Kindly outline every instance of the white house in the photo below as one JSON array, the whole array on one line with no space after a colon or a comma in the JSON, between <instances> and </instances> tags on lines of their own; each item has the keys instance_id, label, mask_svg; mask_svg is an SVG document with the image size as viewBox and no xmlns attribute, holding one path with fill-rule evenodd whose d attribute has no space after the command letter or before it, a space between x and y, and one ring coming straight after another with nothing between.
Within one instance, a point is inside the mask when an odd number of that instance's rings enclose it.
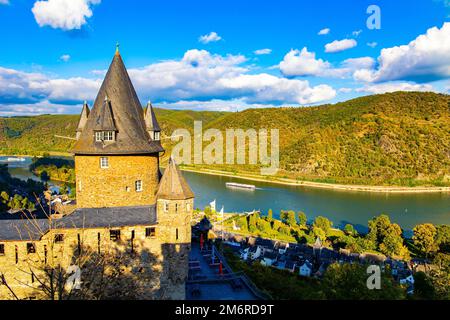
<instances>
[{"instance_id":1,"label":"white house","mask_svg":"<svg viewBox=\"0 0 450 320\"><path fill-rule=\"evenodd\" d=\"M260 246L255 247L251 248L249 252L250 256L251 259L254 260L259 258L262 254L262 250Z\"/></svg>"},{"instance_id":2,"label":"white house","mask_svg":"<svg viewBox=\"0 0 450 320\"><path fill-rule=\"evenodd\" d=\"M299 268L299 275L301 276L310 277L312 272L312 265L307 259Z\"/></svg>"},{"instance_id":3,"label":"white house","mask_svg":"<svg viewBox=\"0 0 450 320\"><path fill-rule=\"evenodd\" d=\"M243 250L241 250L241 254L240 258L245 261L247 261L249 254L250 247L249 249L249 247Z\"/></svg>"},{"instance_id":4,"label":"white house","mask_svg":"<svg viewBox=\"0 0 450 320\"><path fill-rule=\"evenodd\" d=\"M263 254L263 259L261 262L262 265L268 266L272 266L277 260L277 254L274 252L267 252Z\"/></svg>"},{"instance_id":5,"label":"white house","mask_svg":"<svg viewBox=\"0 0 450 320\"><path fill-rule=\"evenodd\" d=\"M277 244L278 249L278 253L281 255L284 255L289 247L289 243L281 243L281 242Z\"/></svg>"}]
</instances>

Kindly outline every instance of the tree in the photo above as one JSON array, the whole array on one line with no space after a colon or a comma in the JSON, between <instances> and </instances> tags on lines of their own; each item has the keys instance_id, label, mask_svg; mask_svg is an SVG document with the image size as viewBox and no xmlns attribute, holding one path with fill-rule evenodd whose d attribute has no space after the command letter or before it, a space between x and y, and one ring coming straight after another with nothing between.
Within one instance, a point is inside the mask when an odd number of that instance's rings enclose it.
<instances>
[{"instance_id":1,"label":"tree","mask_svg":"<svg viewBox=\"0 0 450 320\"><path fill-rule=\"evenodd\" d=\"M382 241L382 242L379 246L379 250L384 254L392 257L396 256L405 259L409 259L409 251L403 243L404 241L402 237L402 231L399 225L395 224L391 224L386 230L386 234Z\"/></svg>"},{"instance_id":2,"label":"tree","mask_svg":"<svg viewBox=\"0 0 450 320\"><path fill-rule=\"evenodd\" d=\"M324 217L320 216L318 216L314 221L313 226L321 229L326 233L324 234L328 234L333 224L330 220Z\"/></svg>"},{"instance_id":3,"label":"tree","mask_svg":"<svg viewBox=\"0 0 450 320\"><path fill-rule=\"evenodd\" d=\"M438 247L436 243L436 238L437 232L436 227L432 224L428 223L426 224L421 224L416 226L413 230L414 234L412 239L414 243L423 254L427 257L429 253L437 251Z\"/></svg>"},{"instance_id":4,"label":"tree","mask_svg":"<svg viewBox=\"0 0 450 320\"><path fill-rule=\"evenodd\" d=\"M272 209L269 209L268 212L268 214L267 218L268 216L268 221L272 221L273 219L273 213Z\"/></svg>"},{"instance_id":5,"label":"tree","mask_svg":"<svg viewBox=\"0 0 450 320\"><path fill-rule=\"evenodd\" d=\"M405 295L404 291L392 277L389 273L382 272L381 277L381 284L382 290L371 290L367 288L367 266L356 264L343 264L335 263L329 266L322 281L322 289L325 293L328 299L338 300L342 299L355 300L374 300L378 299L387 300L393 300L404 299Z\"/></svg>"},{"instance_id":6,"label":"tree","mask_svg":"<svg viewBox=\"0 0 450 320\"><path fill-rule=\"evenodd\" d=\"M47 171L42 171L40 175L40 179L45 182L49 181L50 180L50 176L48 175Z\"/></svg>"},{"instance_id":7,"label":"tree","mask_svg":"<svg viewBox=\"0 0 450 320\"><path fill-rule=\"evenodd\" d=\"M442 225L437 227L436 239L436 243L439 247L439 250L443 252L450 253L450 226L446 225Z\"/></svg>"},{"instance_id":8,"label":"tree","mask_svg":"<svg viewBox=\"0 0 450 320\"><path fill-rule=\"evenodd\" d=\"M381 243L382 243L384 238L388 233L388 229L391 224L391 222L388 216L384 214L381 215L377 217L376 217L371 220L369 220L368 224L369 232L367 236L370 240L374 242L377 248Z\"/></svg>"},{"instance_id":9,"label":"tree","mask_svg":"<svg viewBox=\"0 0 450 320\"><path fill-rule=\"evenodd\" d=\"M301 226L306 226L307 222L307 217L305 213L301 211L300 210L297 214L298 220L298 224Z\"/></svg>"},{"instance_id":10,"label":"tree","mask_svg":"<svg viewBox=\"0 0 450 320\"><path fill-rule=\"evenodd\" d=\"M418 272L414 274L414 297L422 299L431 300L435 298L435 291L433 283L431 278L427 276L424 272Z\"/></svg>"},{"instance_id":11,"label":"tree","mask_svg":"<svg viewBox=\"0 0 450 320\"><path fill-rule=\"evenodd\" d=\"M207 206L204 208L204 212L207 217L210 217L212 213L211 208L210 206Z\"/></svg>"},{"instance_id":12,"label":"tree","mask_svg":"<svg viewBox=\"0 0 450 320\"><path fill-rule=\"evenodd\" d=\"M68 185L64 183L60 188L59 193L62 195L67 195L67 194L69 190L68 186L66 186Z\"/></svg>"},{"instance_id":13,"label":"tree","mask_svg":"<svg viewBox=\"0 0 450 320\"><path fill-rule=\"evenodd\" d=\"M248 230L251 232L255 232L257 227L257 216L254 214L252 214L248 216Z\"/></svg>"},{"instance_id":14,"label":"tree","mask_svg":"<svg viewBox=\"0 0 450 320\"><path fill-rule=\"evenodd\" d=\"M6 191L2 191L0 195L1 201L3 204L7 204L9 202L10 198L7 192Z\"/></svg>"},{"instance_id":15,"label":"tree","mask_svg":"<svg viewBox=\"0 0 450 320\"><path fill-rule=\"evenodd\" d=\"M357 235L357 233L353 226L354 225L348 224L346 224L344 228L344 232L348 235L352 236Z\"/></svg>"},{"instance_id":16,"label":"tree","mask_svg":"<svg viewBox=\"0 0 450 320\"><path fill-rule=\"evenodd\" d=\"M287 224L292 227L296 226L297 224L296 216L294 211L288 211L287 216Z\"/></svg>"},{"instance_id":17,"label":"tree","mask_svg":"<svg viewBox=\"0 0 450 320\"><path fill-rule=\"evenodd\" d=\"M320 238L321 241L325 241L326 239L326 233L323 229L316 226L313 226L313 229L312 229L314 236Z\"/></svg>"},{"instance_id":18,"label":"tree","mask_svg":"<svg viewBox=\"0 0 450 320\"><path fill-rule=\"evenodd\" d=\"M283 223L288 224L288 212L284 210L283 209L280 213L280 218Z\"/></svg>"}]
</instances>

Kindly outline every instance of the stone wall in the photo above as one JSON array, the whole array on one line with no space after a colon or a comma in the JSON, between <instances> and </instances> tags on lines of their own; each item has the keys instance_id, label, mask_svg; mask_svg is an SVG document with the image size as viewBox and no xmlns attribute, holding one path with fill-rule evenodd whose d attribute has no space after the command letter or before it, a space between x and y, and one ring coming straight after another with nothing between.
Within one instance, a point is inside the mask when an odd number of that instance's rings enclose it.
<instances>
[{"instance_id":1,"label":"stone wall","mask_svg":"<svg viewBox=\"0 0 450 320\"><path fill-rule=\"evenodd\" d=\"M185 299L185 281L187 276L190 242L176 241L172 241L173 231L171 226L156 226L143 226L125 227L110 229L75 229L53 230L44 235L40 241L32 242L22 241L4 242L0 241L5 247L5 255L0 256L0 274L4 274L6 282L20 299L37 299L48 298L40 288L39 281L48 280L43 271L45 266L56 266L61 265L64 271L69 265L78 264L83 264L81 278L85 285L99 280L102 274L92 268L97 254L114 256L119 264L108 266L112 273L120 271L122 279L118 283L118 298L130 297L134 299ZM11 299L15 298L3 284L0 288L0 299ZM110 230L120 230L120 241L111 241ZM35 245L36 253L28 253L27 246L30 242ZM155 236L146 235L146 228L155 228ZM63 234L63 242L55 242L56 237ZM182 236L185 241L186 231L183 226ZM85 262L91 259L91 267ZM91 298L87 296L82 298Z\"/></svg>"},{"instance_id":2,"label":"stone wall","mask_svg":"<svg viewBox=\"0 0 450 320\"><path fill-rule=\"evenodd\" d=\"M159 159L157 155L133 156L108 156L109 167L105 169L100 167L100 156L82 156L76 155L75 158L77 205L80 208L91 208L112 207L153 205L156 201L156 194L159 181ZM139 192L135 190L135 181L142 180L143 191Z\"/></svg>"}]
</instances>

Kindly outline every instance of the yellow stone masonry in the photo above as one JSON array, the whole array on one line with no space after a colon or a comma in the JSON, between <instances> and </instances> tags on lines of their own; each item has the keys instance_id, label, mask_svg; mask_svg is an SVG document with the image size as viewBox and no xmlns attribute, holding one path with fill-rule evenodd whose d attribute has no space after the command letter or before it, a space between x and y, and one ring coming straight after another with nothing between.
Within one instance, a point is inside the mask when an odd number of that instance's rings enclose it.
<instances>
[{"instance_id":1,"label":"yellow stone masonry","mask_svg":"<svg viewBox=\"0 0 450 320\"><path fill-rule=\"evenodd\" d=\"M80 208L92 208L151 205L156 202L156 193L159 180L159 160L158 155L132 156L82 156L76 155L75 158L77 205ZM101 168L101 158L107 158L108 168ZM136 191L136 181L142 181L142 191Z\"/></svg>"}]
</instances>

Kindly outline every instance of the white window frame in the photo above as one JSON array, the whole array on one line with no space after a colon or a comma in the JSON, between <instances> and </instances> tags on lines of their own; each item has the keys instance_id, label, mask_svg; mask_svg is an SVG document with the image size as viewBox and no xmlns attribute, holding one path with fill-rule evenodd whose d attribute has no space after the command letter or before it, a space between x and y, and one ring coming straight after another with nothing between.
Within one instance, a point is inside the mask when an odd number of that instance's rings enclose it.
<instances>
[{"instance_id":1,"label":"white window frame","mask_svg":"<svg viewBox=\"0 0 450 320\"><path fill-rule=\"evenodd\" d=\"M95 138L96 142L104 142L102 141L108 142L115 141L115 132L113 131L99 131L95 132Z\"/></svg>"},{"instance_id":2,"label":"white window frame","mask_svg":"<svg viewBox=\"0 0 450 320\"><path fill-rule=\"evenodd\" d=\"M100 168L103 169L108 169L109 167L109 158L107 157L100 157Z\"/></svg>"},{"instance_id":3,"label":"white window frame","mask_svg":"<svg viewBox=\"0 0 450 320\"><path fill-rule=\"evenodd\" d=\"M95 138L96 142L100 142L103 141L103 134L102 134L103 132L98 131L96 132L95 133Z\"/></svg>"},{"instance_id":4,"label":"white window frame","mask_svg":"<svg viewBox=\"0 0 450 320\"><path fill-rule=\"evenodd\" d=\"M155 131L154 134L154 140L156 141L160 141L160 132L159 131Z\"/></svg>"},{"instance_id":5,"label":"white window frame","mask_svg":"<svg viewBox=\"0 0 450 320\"><path fill-rule=\"evenodd\" d=\"M142 180L139 180L135 181L135 188L136 192L142 192L143 190L143 184Z\"/></svg>"},{"instance_id":6,"label":"white window frame","mask_svg":"<svg viewBox=\"0 0 450 320\"><path fill-rule=\"evenodd\" d=\"M114 132L112 131L105 131L103 136L104 140L105 141L106 141L110 142L115 140L114 137Z\"/></svg>"}]
</instances>

